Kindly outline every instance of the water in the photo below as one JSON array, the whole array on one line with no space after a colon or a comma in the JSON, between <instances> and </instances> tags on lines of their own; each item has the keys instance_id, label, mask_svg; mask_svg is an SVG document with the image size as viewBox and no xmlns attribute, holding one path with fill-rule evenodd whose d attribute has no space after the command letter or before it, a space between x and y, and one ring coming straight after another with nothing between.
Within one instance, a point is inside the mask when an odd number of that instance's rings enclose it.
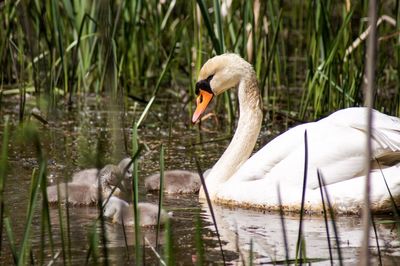
<instances>
[{"instance_id":1,"label":"water","mask_svg":"<svg viewBox=\"0 0 400 266\"><path fill-rule=\"evenodd\" d=\"M72 173L81 169L94 166L98 141L102 147L101 159L103 163L110 162L116 163L122 156L128 155L131 147L130 136L132 121L139 116L143 107L132 102L127 102L127 110L123 120L124 130L110 128L110 118L122 117L118 114L107 110L103 99L89 98L84 101L77 100L78 104L69 111L58 108L58 112L53 112L43 115L49 119L49 125L43 125L31 118L39 127L41 140L48 162L48 177L50 183L58 179L62 181L68 180ZM167 97L165 101L157 102L139 131L140 142L145 145L140 161L140 177L143 182L144 177L159 170L159 150L162 142L165 147L165 164L167 169L176 169L197 170L192 156L196 153L204 170L211 167L222 153L228 143L229 131L227 126L212 119L205 123L201 135L194 127L190 126L190 118L185 106L176 99ZM280 215L271 213L215 206L215 213L223 244L225 257L229 263L238 264L250 257L250 248L254 251L253 256L257 264L271 264L284 260L285 254ZM218 264L222 263L222 257L218 247L217 237L206 205L198 200L197 195L165 195L164 208L174 213L171 223L171 232L175 261L181 265L189 265L195 263L198 258L195 237L197 216L201 221L201 230L206 252L206 263ZM16 136L16 123L12 127L9 156L9 172L7 176L5 191L5 216L9 216L17 245L23 236L32 170L38 167L36 154L30 143L21 143ZM92 230L99 230L98 226L93 226L98 214L96 207L71 207L69 210L70 220L72 264L79 265L85 263L89 248L89 235ZM315 265L330 265L330 258L324 218L315 216L306 216L304 223L304 237L307 257L314 259ZM107 236L108 256L110 262L115 265L128 264L135 264L134 247L135 240L133 228L126 228L126 239L121 226L107 221L105 225ZM359 258L358 249L362 237L360 217L351 216L337 218L343 261L348 265L355 264ZM377 224L378 240L385 265L396 265L400 255L400 245L396 228L389 224ZM285 222L290 259L295 258L295 254L299 223L298 215L286 215ZM63 261L58 208L51 207L51 220L56 258L54 262L60 265ZM41 241L40 203L36 210L31 237L32 256L36 260L40 259ZM142 234L145 238L144 258L150 265L158 260L148 244L154 245L156 236L154 228L143 228ZM274 125L268 125L268 130L264 127L257 146L269 141L272 136L285 129L284 118L277 116ZM13 264L8 237L3 233L0 264ZM11 121L17 121L17 99L8 99L4 112L11 115ZM145 193L142 181L139 185L139 200L157 203L157 196ZM333 258L337 264L338 255L331 225L329 226ZM374 263L378 261L376 239L371 231L371 247ZM47 234L46 244L43 250L45 264L52 261ZM113 137L119 143L118 147L110 143ZM165 243L165 235L162 233L160 243ZM100 262L104 259L100 246ZM384 216L376 220L384 220ZM212 141L222 137L222 140Z\"/></svg>"}]
</instances>

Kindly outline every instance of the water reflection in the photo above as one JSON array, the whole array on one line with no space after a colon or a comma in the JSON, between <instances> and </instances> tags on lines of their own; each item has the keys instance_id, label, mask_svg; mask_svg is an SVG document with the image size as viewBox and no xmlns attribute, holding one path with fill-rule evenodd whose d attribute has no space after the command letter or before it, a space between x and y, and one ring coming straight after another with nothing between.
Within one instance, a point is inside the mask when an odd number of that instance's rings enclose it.
<instances>
[{"instance_id":1,"label":"water reflection","mask_svg":"<svg viewBox=\"0 0 400 266\"><path fill-rule=\"evenodd\" d=\"M224 248L234 251L239 251L240 260L248 261L251 241L256 263L269 264L282 263L286 258L281 218L279 214L240 209L235 209L214 205L214 211L219 231L223 240L227 242ZM330 265L329 246L324 218L319 216L306 216L303 221L303 235L305 243L305 250L307 258L315 260L314 265ZM359 250L363 236L360 217L352 216L341 216L336 218L336 225L338 229L339 243L343 262L347 265L355 264L359 259ZM375 219L380 251L383 256L384 265L396 265L397 258L390 256L399 256L400 243L396 227L392 224L379 224L385 217ZM299 229L299 215L284 215L286 239L287 237L289 259L295 259L296 246ZM331 250L334 264L338 264L338 250L331 221L329 219L329 228ZM373 256L373 264L378 264L378 251L377 240L371 228L370 239L370 249ZM208 207L203 203L204 208L209 212Z\"/></svg>"}]
</instances>

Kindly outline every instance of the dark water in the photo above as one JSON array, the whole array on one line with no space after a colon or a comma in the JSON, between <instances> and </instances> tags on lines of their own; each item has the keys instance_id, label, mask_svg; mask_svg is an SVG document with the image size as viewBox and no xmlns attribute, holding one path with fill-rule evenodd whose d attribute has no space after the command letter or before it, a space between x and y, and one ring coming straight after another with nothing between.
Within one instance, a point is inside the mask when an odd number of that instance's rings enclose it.
<instances>
[{"instance_id":1,"label":"dark water","mask_svg":"<svg viewBox=\"0 0 400 266\"><path fill-rule=\"evenodd\" d=\"M131 146L131 131L132 121L138 117L145 106L132 102L126 102L125 116L106 108L104 99L89 97L84 100L76 100L76 105L70 110L63 110L63 106L56 111L42 114L49 120L49 125L43 125L31 117L31 121L38 126L43 149L48 160L48 180L53 183L55 179L67 180L73 172L95 165L97 152L101 151L100 158L103 163L110 162L117 163L120 158L129 154ZM144 146L139 165L141 179L159 170L159 152L161 143L165 148L165 161L166 169L176 169L197 170L193 157L195 153L199 157L203 170L211 167L222 153L229 141L229 126L212 118L204 124L201 133L190 125L190 117L186 107L173 97L155 104L139 131L139 140ZM249 249L254 251L253 257L257 264L267 264L285 259L285 252L280 217L276 214L215 206L215 212L223 244L226 260L233 264L240 264L251 256ZM212 225L208 209L204 203L199 202L196 195L176 196L165 195L164 208L173 212L171 227L172 246L175 260L180 265L190 265L197 261L196 232L196 218L200 217L207 264L221 264L222 260L215 231ZM23 235L32 171L38 167L37 156L32 144L19 142L16 133L17 122L12 123L9 157L9 172L7 176L5 191L5 216L10 219L17 246ZM89 235L92 230L99 230L98 226L93 225L98 215L96 207L71 207L69 211L72 263L77 266L85 263L89 247ZM135 240L133 228L126 228L126 240L121 226L107 221L105 225L106 230L109 262L114 265L135 264L134 247ZM328 242L323 218L313 216L305 218L304 235L307 256L318 261L312 264L322 265L330 264ZM343 260L347 266L358 262L358 249L362 236L359 216L339 217L337 221ZM389 224L377 224L379 244L385 265L396 265L400 259L400 244L396 228ZM63 259L58 208L51 207L51 220L56 258L54 264L63 264ZM299 223L298 216L285 216L285 221L289 252L289 258L294 258ZM31 234L32 255L35 260L39 260L41 247L40 230L40 204L38 204ZM154 264L157 260L149 245L154 245L156 236L154 228L143 228L141 234L145 241L144 258L148 264ZM274 116L274 127L263 128L258 145L265 143L274 135L286 128L286 118ZM3 233L0 263L5 265L13 262L8 237ZM2 112L11 116L11 121L17 121L18 105L16 99L9 98ZM139 185L139 200L157 203L157 196L145 194L142 181ZM376 238L371 231L371 250L375 264L378 260ZM46 264L52 260L47 235L44 250L44 260ZM331 239L333 259L337 265L338 254L335 241ZM113 127L115 121L123 125L123 130ZM100 262L105 258L100 246ZM161 243L165 243L165 235L161 234ZM331 238L334 230L330 225ZM28 102L27 113L30 107Z\"/></svg>"}]
</instances>

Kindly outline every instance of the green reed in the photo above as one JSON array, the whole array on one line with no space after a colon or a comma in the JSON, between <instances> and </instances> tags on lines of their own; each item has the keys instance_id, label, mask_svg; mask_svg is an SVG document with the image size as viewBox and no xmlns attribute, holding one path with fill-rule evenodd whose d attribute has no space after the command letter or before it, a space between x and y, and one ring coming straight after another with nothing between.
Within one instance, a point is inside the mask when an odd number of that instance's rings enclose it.
<instances>
[{"instance_id":1,"label":"green reed","mask_svg":"<svg viewBox=\"0 0 400 266\"><path fill-rule=\"evenodd\" d=\"M29 196L29 200L27 208L27 214L25 224L24 231L18 252L17 257L17 265L25 265L28 261L28 255L31 255L30 241L32 226L32 222L34 214L35 209L38 203L40 188L44 186L45 189L46 185L46 163L40 141L38 131L34 126L27 124L21 128L22 141L28 142L32 142L38 157L39 167L38 171L33 171L31 180Z\"/></svg>"},{"instance_id":2,"label":"green reed","mask_svg":"<svg viewBox=\"0 0 400 266\"><path fill-rule=\"evenodd\" d=\"M6 182L7 169L8 165L8 154L9 132L9 116L5 116L4 119L3 132L2 145L0 161L0 256L1 258L2 246L3 226L4 208L5 204L4 203L4 190Z\"/></svg>"},{"instance_id":3,"label":"green reed","mask_svg":"<svg viewBox=\"0 0 400 266\"><path fill-rule=\"evenodd\" d=\"M133 167L132 193L133 210L134 216L135 242L135 256L137 264L141 263L142 256L142 252L145 252L141 248L141 237L140 222L139 224L140 218L140 214L138 208L138 202L139 202L138 198L139 190L138 186L139 180L139 168L138 157L136 156L140 150L138 139L138 124L134 122L132 130L132 145Z\"/></svg>"},{"instance_id":4,"label":"green reed","mask_svg":"<svg viewBox=\"0 0 400 266\"><path fill-rule=\"evenodd\" d=\"M175 54L168 71L172 82L181 80L181 68L191 75L193 81L204 59L226 51L238 53L253 63L263 92L265 106L273 110L286 109L298 112L300 117L313 119L341 108L362 104L362 93L360 89L363 71L364 49L363 41L348 54L347 50L368 26L359 18L366 16L366 1L351 3L349 11L344 3L306 1L293 3L270 1L233 1L229 7L217 0L210 1L199 0L188 5L182 2L134 1L89 1L73 2L68 0L58 1L49 0L43 1L28 0L24 1L6 1L0 6L1 20L6 29L0 32L0 58L3 69L1 75L3 93L18 84L21 92L20 117L24 117L25 93L32 88L36 94L48 95L49 106L54 108L56 103L65 99L71 105L75 100L75 96L82 97L88 92L95 92L98 96L111 85L115 90L142 98L149 95L165 64L164 59L176 44L176 32L182 31L182 37L177 40L179 48ZM381 50L378 65L378 85L382 88L376 95L377 108L392 114L400 114L399 91L395 85L399 75L399 67L397 38L390 35L397 29L390 26L380 26L381 43L388 49ZM399 6L395 0L379 7L382 13L398 20ZM237 107L231 105L233 96L229 95L223 98L224 110L228 112L228 118L232 121ZM301 91L292 90L293 79ZM303 98L291 98L293 94L302 94ZM190 55L190 48L194 49Z\"/></svg>"},{"instance_id":5,"label":"green reed","mask_svg":"<svg viewBox=\"0 0 400 266\"><path fill-rule=\"evenodd\" d=\"M160 221L161 213L163 205L164 184L164 147L165 146L161 145L160 150L160 160L159 158L160 172L159 190L158 201L158 212L157 216L156 235L156 249L158 249L159 239L159 234L161 225Z\"/></svg>"},{"instance_id":6,"label":"green reed","mask_svg":"<svg viewBox=\"0 0 400 266\"><path fill-rule=\"evenodd\" d=\"M196 213L195 235L196 253L196 265L200 265L198 266L204 265L205 256L204 243L202 237L202 226L201 219L199 213Z\"/></svg>"}]
</instances>

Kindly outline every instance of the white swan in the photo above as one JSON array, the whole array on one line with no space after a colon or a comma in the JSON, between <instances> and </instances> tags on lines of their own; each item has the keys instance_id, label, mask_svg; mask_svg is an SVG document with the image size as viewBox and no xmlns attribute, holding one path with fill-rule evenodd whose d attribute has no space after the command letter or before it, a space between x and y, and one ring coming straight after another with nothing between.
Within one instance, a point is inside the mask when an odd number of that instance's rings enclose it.
<instances>
[{"instance_id":1,"label":"white swan","mask_svg":"<svg viewBox=\"0 0 400 266\"><path fill-rule=\"evenodd\" d=\"M114 223L123 224L127 226L133 226L134 224L133 206L115 196L111 196L109 199L103 202L103 213L104 217L111 218ZM158 210L158 206L154 204L150 203L142 203L138 203L139 219L140 226L152 226L157 225ZM172 217L172 213L168 213L161 209L160 220L160 224L164 224L168 218Z\"/></svg>"},{"instance_id":2,"label":"white swan","mask_svg":"<svg viewBox=\"0 0 400 266\"><path fill-rule=\"evenodd\" d=\"M123 191L127 190L126 183L132 178L132 171L131 167L125 170L128 165L130 161L130 158L125 158L120 162L118 166L112 165L105 165L100 171L96 168L83 170L74 174L72 178L72 182L59 184L59 189L57 189L57 185L47 187L48 202L53 203L58 202L58 200L66 201L67 191L68 189L68 203L75 205L88 205L96 203L98 199L99 184L103 199L106 198L112 193L115 195L121 195L121 190ZM120 177L125 171L125 175L121 183ZM117 189L113 188L117 186Z\"/></svg>"},{"instance_id":3,"label":"white swan","mask_svg":"<svg viewBox=\"0 0 400 266\"><path fill-rule=\"evenodd\" d=\"M321 211L321 199L317 176L317 169L321 169L329 196L336 211L341 212L358 213L363 203L364 179L364 165L366 137L366 108L350 108L338 111L317 122L300 125L277 137L249 158L256 142L262 122L262 105L255 73L251 65L239 56L234 54L225 54L209 59L201 69L196 87L197 99L197 107L192 119L193 123L197 121L213 97L233 87L237 87L240 112L237 128L231 142L221 157L213 167L206 180L207 189L213 201L242 206L270 209L279 209L277 185L280 185L282 204L285 210L299 210L301 202L304 165L304 134L307 129L308 137L308 170L306 196L306 208L311 211ZM396 201L400 204L400 119L374 111L373 116L372 149L373 155L379 162L391 193ZM379 167L374 166L371 173L371 210L376 211L389 211L393 207ZM205 197L201 188L200 197Z\"/></svg>"}]
</instances>

